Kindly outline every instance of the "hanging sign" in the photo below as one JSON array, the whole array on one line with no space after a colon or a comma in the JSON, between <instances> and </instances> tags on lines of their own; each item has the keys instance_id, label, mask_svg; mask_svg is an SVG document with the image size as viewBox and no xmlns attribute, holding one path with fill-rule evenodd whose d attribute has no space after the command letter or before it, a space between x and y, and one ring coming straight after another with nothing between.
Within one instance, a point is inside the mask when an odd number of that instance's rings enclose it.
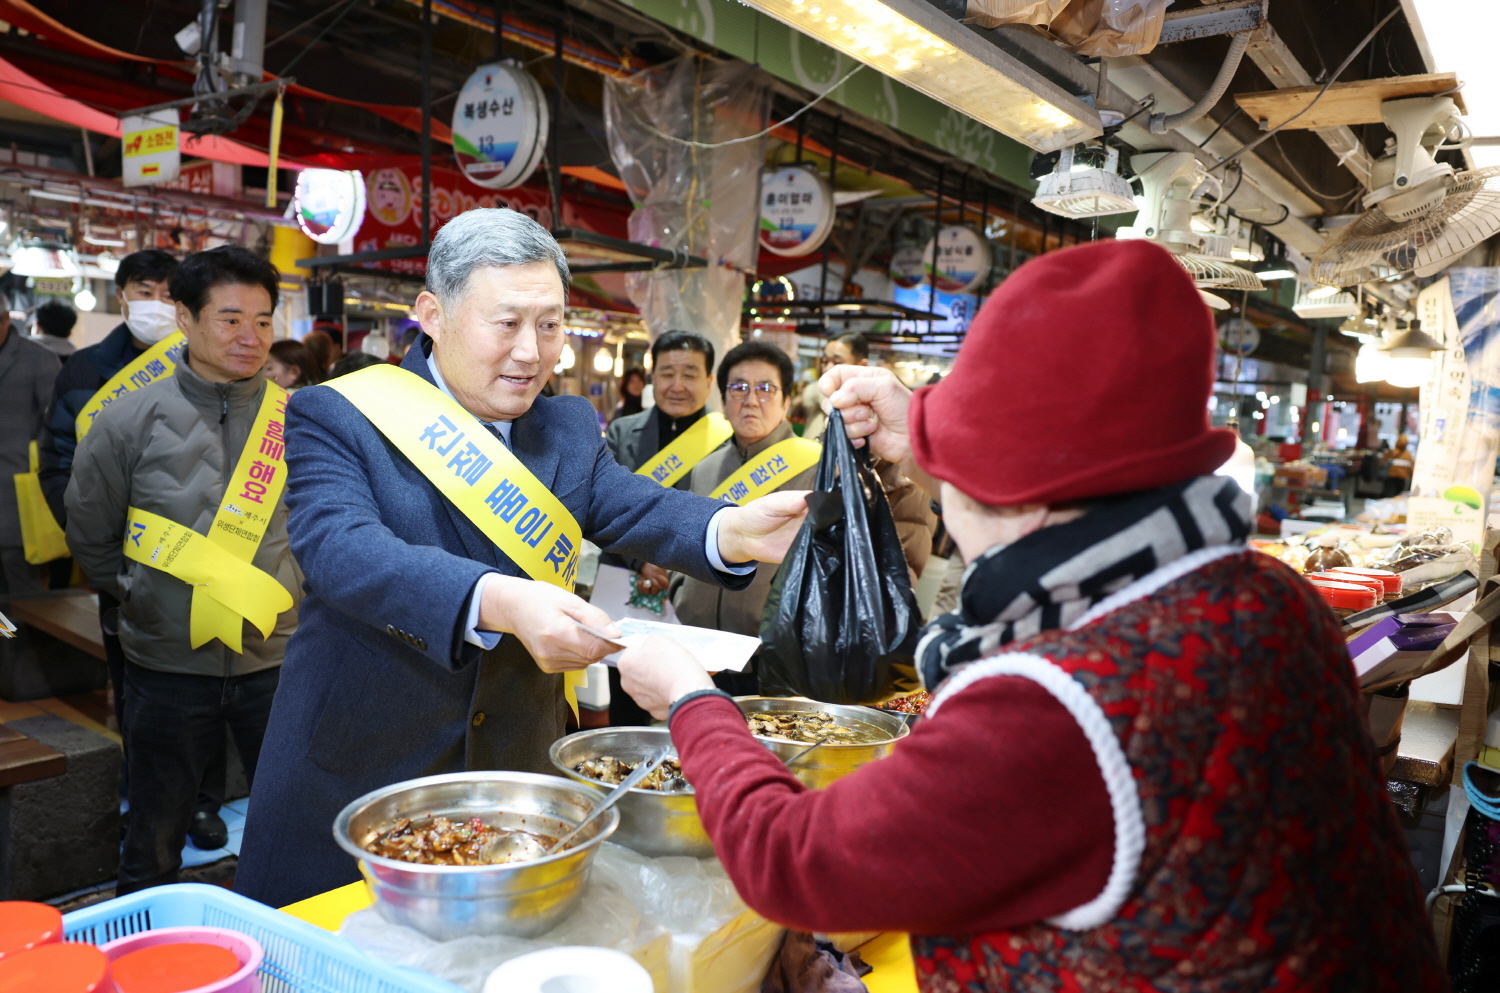
<instances>
[{"instance_id":1,"label":"hanging sign","mask_svg":"<svg viewBox=\"0 0 1500 993\"><path fill-rule=\"evenodd\" d=\"M1250 356L1255 352L1261 341L1261 333L1258 327L1243 318L1230 318L1219 325L1219 340L1224 351L1232 355Z\"/></svg>"},{"instance_id":2,"label":"hanging sign","mask_svg":"<svg viewBox=\"0 0 1500 993\"><path fill-rule=\"evenodd\" d=\"M479 67L467 80L455 101L452 124L454 154L461 172L473 183L489 189L508 189L524 183L540 161L549 129L548 107L538 83L518 64L508 61Z\"/></svg>"},{"instance_id":3,"label":"hanging sign","mask_svg":"<svg viewBox=\"0 0 1500 993\"><path fill-rule=\"evenodd\" d=\"M760 246L774 254L786 257L797 257L809 254L821 246L833 226L835 207L832 191L825 179L809 169L794 164L763 173L760 227Z\"/></svg>"},{"instance_id":4,"label":"hanging sign","mask_svg":"<svg viewBox=\"0 0 1500 993\"><path fill-rule=\"evenodd\" d=\"M890 265L890 275L897 288L912 289L925 283L925 263L931 256L930 247L925 254L921 248L910 245L897 249L892 255Z\"/></svg>"},{"instance_id":5,"label":"hanging sign","mask_svg":"<svg viewBox=\"0 0 1500 993\"><path fill-rule=\"evenodd\" d=\"M935 287L942 292L959 295L969 293L983 282L991 269L992 255L990 243L972 228L962 225L951 225L941 229L936 239L936 270L934 274ZM923 252L924 265L933 266L934 242L930 239Z\"/></svg>"},{"instance_id":6,"label":"hanging sign","mask_svg":"<svg viewBox=\"0 0 1500 993\"><path fill-rule=\"evenodd\" d=\"M126 117L121 121L122 131L123 185L129 187L160 184L174 180L178 177L180 166L180 152L178 136L178 113L174 107L144 115Z\"/></svg>"},{"instance_id":7,"label":"hanging sign","mask_svg":"<svg viewBox=\"0 0 1500 993\"><path fill-rule=\"evenodd\" d=\"M359 171L308 169L299 173L294 192L294 212L301 230L316 242L322 244L337 244L352 238L359 230L366 212L366 192L365 179Z\"/></svg>"}]
</instances>

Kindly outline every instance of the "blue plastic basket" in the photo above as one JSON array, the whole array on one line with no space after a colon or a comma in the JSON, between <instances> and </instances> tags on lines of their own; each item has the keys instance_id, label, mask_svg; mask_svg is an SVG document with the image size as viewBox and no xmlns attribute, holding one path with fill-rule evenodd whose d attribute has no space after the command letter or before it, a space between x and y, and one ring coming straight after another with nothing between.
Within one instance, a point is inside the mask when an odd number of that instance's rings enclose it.
<instances>
[{"instance_id":1,"label":"blue plastic basket","mask_svg":"<svg viewBox=\"0 0 1500 993\"><path fill-rule=\"evenodd\" d=\"M159 928L182 926L209 926L235 930L253 937L265 950L260 974L263 993L461 993L458 987L428 975L377 961L343 938L217 886L183 883L147 889L64 915L67 940L102 945L117 938Z\"/></svg>"}]
</instances>

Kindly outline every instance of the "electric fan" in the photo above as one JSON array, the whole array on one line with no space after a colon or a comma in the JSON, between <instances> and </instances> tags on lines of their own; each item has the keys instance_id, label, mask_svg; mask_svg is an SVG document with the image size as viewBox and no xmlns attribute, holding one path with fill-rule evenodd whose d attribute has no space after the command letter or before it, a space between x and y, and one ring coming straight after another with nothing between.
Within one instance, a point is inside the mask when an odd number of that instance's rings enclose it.
<instances>
[{"instance_id":1,"label":"electric fan","mask_svg":"<svg viewBox=\"0 0 1500 993\"><path fill-rule=\"evenodd\" d=\"M1374 163L1372 181L1377 187L1364 197L1365 213L1333 233L1312 262L1311 277L1320 284L1342 286L1413 272L1420 276L1433 275L1500 230L1500 166L1457 172L1448 164L1435 162L1434 153L1459 124L1458 108L1449 96L1392 99L1382 103L1381 116L1394 136L1387 139L1385 155Z\"/></svg>"},{"instance_id":2,"label":"electric fan","mask_svg":"<svg viewBox=\"0 0 1500 993\"><path fill-rule=\"evenodd\" d=\"M1205 234L1192 229L1192 217L1200 199L1196 193L1205 182L1216 184L1191 152L1151 152L1131 156L1131 167L1142 182L1143 194L1135 199L1140 209L1133 226L1116 231L1116 239L1138 238L1153 241L1166 247L1189 273L1199 289L1241 290L1257 291L1264 288L1259 278L1249 270L1226 261L1231 252L1232 239L1221 235Z\"/></svg>"}]
</instances>

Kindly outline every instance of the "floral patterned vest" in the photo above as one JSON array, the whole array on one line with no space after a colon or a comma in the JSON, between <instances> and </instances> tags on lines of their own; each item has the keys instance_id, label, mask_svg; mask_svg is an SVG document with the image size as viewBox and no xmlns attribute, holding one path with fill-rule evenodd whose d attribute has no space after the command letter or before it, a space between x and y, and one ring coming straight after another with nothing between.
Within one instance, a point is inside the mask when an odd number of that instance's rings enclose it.
<instances>
[{"instance_id":1,"label":"floral patterned vest","mask_svg":"<svg viewBox=\"0 0 1500 993\"><path fill-rule=\"evenodd\" d=\"M958 671L940 689L933 705L978 679L1019 674L1041 682L1077 717L1099 760L1115 815L1115 856L1110 880L1097 899L1052 921L1015 930L957 937L912 937L919 978L926 993L1113 991L1392 993L1446 989L1418 882L1375 760L1346 649L1336 620L1307 585L1280 563L1258 553L1221 548L1197 552L1156 572L1099 605L1070 630L1050 631Z\"/></svg>"}]
</instances>

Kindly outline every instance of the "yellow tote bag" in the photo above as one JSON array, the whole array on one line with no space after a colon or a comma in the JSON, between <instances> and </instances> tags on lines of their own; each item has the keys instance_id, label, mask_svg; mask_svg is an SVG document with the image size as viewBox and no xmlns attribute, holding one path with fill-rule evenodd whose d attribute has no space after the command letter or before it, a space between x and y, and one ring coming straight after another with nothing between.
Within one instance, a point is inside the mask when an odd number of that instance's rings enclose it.
<instances>
[{"instance_id":1,"label":"yellow tote bag","mask_svg":"<svg viewBox=\"0 0 1500 993\"><path fill-rule=\"evenodd\" d=\"M14 474L25 557L29 564L38 565L69 555L64 532L57 522L43 495L38 475L39 461L37 441L31 441L29 448L29 472Z\"/></svg>"}]
</instances>

